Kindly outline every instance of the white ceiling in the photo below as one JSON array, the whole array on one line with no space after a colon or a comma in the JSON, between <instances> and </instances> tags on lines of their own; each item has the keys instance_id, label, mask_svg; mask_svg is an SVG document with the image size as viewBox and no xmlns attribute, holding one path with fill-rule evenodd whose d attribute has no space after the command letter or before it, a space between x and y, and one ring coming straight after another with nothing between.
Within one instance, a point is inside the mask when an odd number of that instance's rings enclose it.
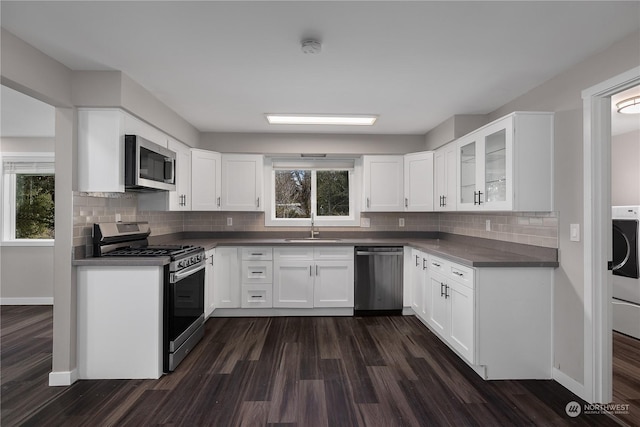
<instances>
[{"instance_id":1,"label":"white ceiling","mask_svg":"<svg viewBox=\"0 0 640 427\"><path fill-rule=\"evenodd\" d=\"M640 2L588 1L584 2L382 1L256 1L213 1L70 2L42 1L0 1L2 27L74 70L120 70L135 80L202 132L344 132L394 134L423 134L454 114L488 113L640 28ZM263 114L268 113L339 113L380 114L377 124L370 128L268 126ZM302 39L314 36L323 42L321 55L304 55L299 47Z\"/></svg>"}]
</instances>

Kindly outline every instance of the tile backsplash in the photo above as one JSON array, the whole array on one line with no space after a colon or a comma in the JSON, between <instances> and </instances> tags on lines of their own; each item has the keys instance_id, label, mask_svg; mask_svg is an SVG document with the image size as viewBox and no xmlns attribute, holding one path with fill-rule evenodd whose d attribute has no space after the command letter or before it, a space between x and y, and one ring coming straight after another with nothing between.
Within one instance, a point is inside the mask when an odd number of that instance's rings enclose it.
<instances>
[{"instance_id":1,"label":"tile backsplash","mask_svg":"<svg viewBox=\"0 0 640 427\"><path fill-rule=\"evenodd\" d=\"M74 246L84 248L88 257L92 254L91 230L94 222L116 222L118 218L122 221L149 221L153 236L157 236L187 231L221 232L226 231L301 231L298 227L264 227L264 213L256 212L171 212L138 210L136 193L86 193L74 192ZM402 232L435 231L552 248L558 248L558 218L556 212L531 212L466 213L460 212L442 213L432 212L370 213L361 213L361 218L369 218L371 227L320 227L326 231L397 231ZM233 226L227 226L227 218L232 218ZM404 227L399 227L400 219L404 219ZM486 230L488 220L490 231Z\"/></svg>"}]
</instances>

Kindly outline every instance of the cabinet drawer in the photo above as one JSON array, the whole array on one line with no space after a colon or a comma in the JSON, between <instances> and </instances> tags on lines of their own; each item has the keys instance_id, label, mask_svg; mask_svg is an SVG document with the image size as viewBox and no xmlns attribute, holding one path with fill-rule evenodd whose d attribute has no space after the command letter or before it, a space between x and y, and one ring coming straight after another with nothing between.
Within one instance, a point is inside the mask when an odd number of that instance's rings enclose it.
<instances>
[{"instance_id":1,"label":"cabinet drawer","mask_svg":"<svg viewBox=\"0 0 640 427\"><path fill-rule=\"evenodd\" d=\"M314 260L354 260L354 246L338 246L336 247L318 247L314 248Z\"/></svg>"},{"instance_id":2,"label":"cabinet drawer","mask_svg":"<svg viewBox=\"0 0 640 427\"><path fill-rule=\"evenodd\" d=\"M449 274L450 263L449 262L439 258L431 256L429 256L428 265L428 269L431 271L435 271L447 275Z\"/></svg>"},{"instance_id":3,"label":"cabinet drawer","mask_svg":"<svg viewBox=\"0 0 640 427\"><path fill-rule=\"evenodd\" d=\"M257 283L272 283L272 261L242 261L242 284Z\"/></svg>"},{"instance_id":4,"label":"cabinet drawer","mask_svg":"<svg viewBox=\"0 0 640 427\"><path fill-rule=\"evenodd\" d=\"M474 287L474 273L473 269L468 267L457 264L450 264L448 272L450 277L457 282L465 285L473 289Z\"/></svg>"},{"instance_id":5,"label":"cabinet drawer","mask_svg":"<svg viewBox=\"0 0 640 427\"><path fill-rule=\"evenodd\" d=\"M273 306L272 299L272 284L243 284L242 287L241 308L270 308Z\"/></svg>"},{"instance_id":6,"label":"cabinet drawer","mask_svg":"<svg viewBox=\"0 0 640 427\"><path fill-rule=\"evenodd\" d=\"M272 247L242 247L242 260L273 260L272 251Z\"/></svg>"},{"instance_id":7,"label":"cabinet drawer","mask_svg":"<svg viewBox=\"0 0 640 427\"><path fill-rule=\"evenodd\" d=\"M280 247L274 248L274 258L276 261L281 260L293 261L294 260L307 260L312 261L314 258L314 248L310 247L288 246L290 247Z\"/></svg>"}]
</instances>

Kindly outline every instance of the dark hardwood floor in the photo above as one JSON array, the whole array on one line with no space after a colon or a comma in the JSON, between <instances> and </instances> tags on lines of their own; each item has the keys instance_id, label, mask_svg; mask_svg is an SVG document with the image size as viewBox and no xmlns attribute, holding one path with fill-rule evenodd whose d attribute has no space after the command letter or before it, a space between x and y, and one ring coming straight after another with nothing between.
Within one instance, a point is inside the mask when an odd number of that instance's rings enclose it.
<instances>
[{"instance_id":1,"label":"dark hardwood floor","mask_svg":"<svg viewBox=\"0 0 640 427\"><path fill-rule=\"evenodd\" d=\"M207 321L205 338L175 372L158 380L85 380L68 387L48 387L47 382L51 367L52 307L5 307L1 307L1 426L90 426L105 425L130 426L163 425L188 426L367 426L469 426L582 425L603 426L618 425L617 421L603 414L568 417L565 406L578 398L553 381L483 381L414 317L211 318ZM615 340L625 354L616 363L633 365L622 369L638 372L638 354L626 340ZM638 378L631 380L624 376L625 395L635 400L629 411L636 421L640 414Z\"/></svg>"}]
</instances>

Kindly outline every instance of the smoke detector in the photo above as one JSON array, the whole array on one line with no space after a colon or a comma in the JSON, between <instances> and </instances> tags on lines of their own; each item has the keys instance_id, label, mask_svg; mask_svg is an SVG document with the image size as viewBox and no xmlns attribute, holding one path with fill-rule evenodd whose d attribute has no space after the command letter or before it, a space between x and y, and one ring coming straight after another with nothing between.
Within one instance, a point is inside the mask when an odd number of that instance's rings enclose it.
<instances>
[{"instance_id":1,"label":"smoke detector","mask_svg":"<svg viewBox=\"0 0 640 427\"><path fill-rule=\"evenodd\" d=\"M303 40L301 45L301 49L304 54L319 54L321 51L321 44L318 40L312 39L306 39L308 40Z\"/></svg>"}]
</instances>

